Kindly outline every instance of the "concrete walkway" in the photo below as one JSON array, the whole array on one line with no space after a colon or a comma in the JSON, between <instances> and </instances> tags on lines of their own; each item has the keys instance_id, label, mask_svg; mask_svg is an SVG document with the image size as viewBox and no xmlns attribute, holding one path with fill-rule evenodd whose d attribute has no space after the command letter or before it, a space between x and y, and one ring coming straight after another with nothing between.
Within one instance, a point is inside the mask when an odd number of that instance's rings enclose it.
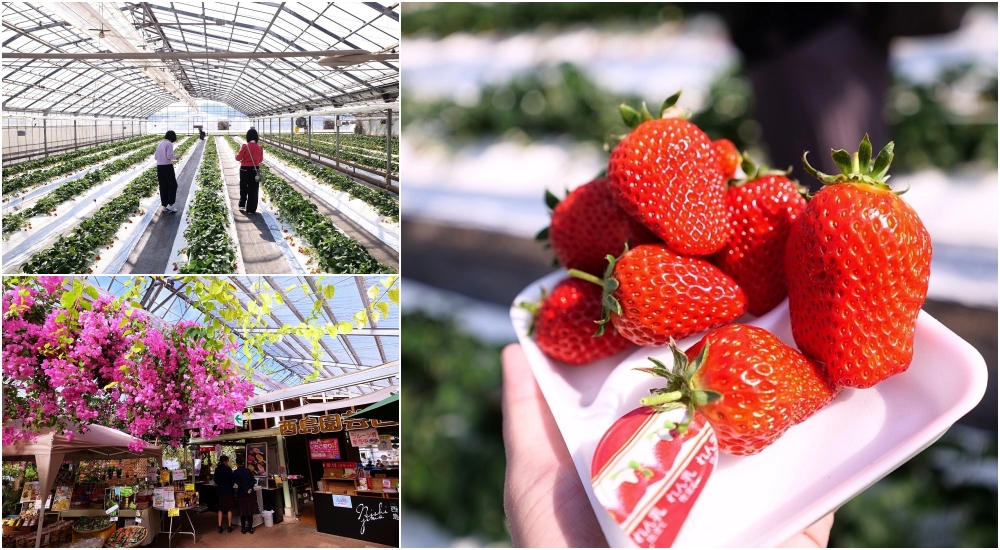
<instances>
[{"instance_id":1,"label":"concrete walkway","mask_svg":"<svg viewBox=\"0 0 1000 550\"><path fill-rule=\"evenodd\" d=\"M226 188L234 220L245 272L251 274L287 274L292 272L273 234L269 229L261 212L263 204L258 204L257 214L248 214L238 209L239 191L239 165L235 159L235 154L225 140L219 137L216 142Z\"/></svg>"},{"instance_id":2,"label":"concrete walkway","mask_svg":"<svg viewBox=\"0 0 1000 550\"><path fill-rule=\"evenodd\" d=\"M168 265L177 232L181 222L182 208L186 202L201 161L204 150L204 142L199 141L190 152L191 157L181 173L177 175L178 186L175 204L178 213L170 213L159 208L123 267L121 272L129 274L173 274L172 266Z\"/></svg>"}]
</instances>

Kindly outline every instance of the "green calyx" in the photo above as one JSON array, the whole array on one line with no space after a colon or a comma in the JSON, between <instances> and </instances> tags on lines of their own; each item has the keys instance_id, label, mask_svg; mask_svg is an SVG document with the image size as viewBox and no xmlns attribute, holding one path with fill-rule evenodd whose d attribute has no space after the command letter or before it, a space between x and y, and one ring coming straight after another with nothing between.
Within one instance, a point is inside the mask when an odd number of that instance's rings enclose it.
<instances>
[{"instance_id":1,"label":"green calyx","mask_svg":"<svg viewBox=\"0 0 1000 550\"><path fill-rule=\"evenodd\" d=\"M634 129L643 123L654 119L645 102L643 102L639 110L622 103L619 108L623 121L630 129ZM679 89L676 93L666 99L661 106L656 118L667 118L671 116L681 116L680 110L674 108L681 94Z\"/></svg>"},{"instance_id":2,"label":"green calyx","mask_svg":"<svg viewBox=\"0 0 1000 550\"><path fill-rule=\"evenodd\" d=\"M517 304L517 306L530 312L532 316L532 321L527 332L528 336L533 336L535 332L537 316L540 310L542 304L545 300L548 294L547 288L542 287L541 291L541 295L538 301L536 302L523 301Z\"/></svg>"},{"instance_id":3,"label":"green calyx","mask_svg":"<svg viewBox=\"0 0 1000 550\"><path fill-rule=\"evenodd\" d=\"M773 169L764 164L759 165L753 162L747 152L743 152L741 159L741 167L746 177L739 179L730 179L727 184L731 187L738 187L766 176L790 176L792 169L791 165L785 171Z\"/></svg>"},{"instance_id":4,"label":"green calyx","mask_svg":"<svg viewBox=\"0 0 1000 550\"><path fill-rule=\"evenodd\" d=\"M825 185L833 185L845 183L862 183L881 189L890 190L887 172L893 158L894 143L890 142L883 148L873 161L872 156L872 146L867 133L859 146L859 150L852 155L845 150L832 150L831 155L840 170L841 174L830 175L820 172L811 166L807 160L808 150L803 155L804 170Z\"/></svg>"},{"instance_id":5,"label":"green calyx","mask_svg":"<svg viewBox=\"0 0 1000 550\"><path fill-rule=\"evenodd\" d=\"M544 200L551 213L557 206L562 201L547 189L545 191ZM547 226L535 235L535 240L543 243L545 248L551 248L549 233L549 227Z\"/></svg>"},{"instance_id":6,"label":"green calyx","mask_svg":"<svg viewBox=\"0 0 1000 550\"><path fill-rule=\"evenodd\" d=\"M709 345L705 344L698 356L692 361L688 360L687 356L672 340L669 345L673 358L673 368L667 368L664 363L652 357L648 358L653 364L653 368L640 368L634 369L656 376L665 378L667 382L665 387L650 390L651 395L641 398L640 405L650 407L658 411L668 411L678 409L687 409L686 418L675 427L679 433L685 433L688 425L692 420L696 409L717 401L723 398L722 394L714 390L698 388L696 374L704 364L708 355Z\"/></svg>"},{"instance_id":7,"label":"green calyx","mask_svg":"<svg viewBox=\"0 0 1000 550\"><path fill-rule=\"evenodd\" d=\"M593 337L598 337L603 335L607 324L610 320L612 311L620 316L623 310L620 304L613 294L619 285L618 281L613 277L614 268L618 260L628 252L628 243L626 243L625 248L621 256L617 258L609 254L607 257L609 264L606 270L603 279L588 273L575 269L570 269L567 273L571 276L596 284L602 287L602 312L601 319L597 321L598 327Z\"/></svg>"}]
</instances>

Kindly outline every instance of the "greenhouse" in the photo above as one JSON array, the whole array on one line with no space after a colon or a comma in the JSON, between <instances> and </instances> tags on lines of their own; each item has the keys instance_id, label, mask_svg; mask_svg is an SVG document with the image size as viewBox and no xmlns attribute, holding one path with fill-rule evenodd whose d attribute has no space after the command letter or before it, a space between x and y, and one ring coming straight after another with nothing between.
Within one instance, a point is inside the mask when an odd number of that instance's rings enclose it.
<instances>
[{"instance_id":1,"label":"greenhouse","mask_svg":"<svg viewBox=\"0 0 1000 550\"><path fill-rule=\"evenodd\" d=\"M354 547L371 544L399 546L399 281L395 276L228 276L222 277L173 276L5 277L3 285L3 481L4 547L132 547L143 546ZM363 506L385 512L361 520L352 509ZM241 469L249 482L244 493L233 495L233 480L242 491ZM236 539L233 526L254 537Z\"/></svg>"},{"instance_id":2,"label":"greenhouse","mask_svg":"<svg viewBox=\"0 0 1000 550\"><path fill-rule=\"evenodd\" d=\"M392 273L399 271L400 234L399 213L399 6L365 3L37 3L3 3L3 111L3 273L245 274Z\"/></svg>"}]
</instances>

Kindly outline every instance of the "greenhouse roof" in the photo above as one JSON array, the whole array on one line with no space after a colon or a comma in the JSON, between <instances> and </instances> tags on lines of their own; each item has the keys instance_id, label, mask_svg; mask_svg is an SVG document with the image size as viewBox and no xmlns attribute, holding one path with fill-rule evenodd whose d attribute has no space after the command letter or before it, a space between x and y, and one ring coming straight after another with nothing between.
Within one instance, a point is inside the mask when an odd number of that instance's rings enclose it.
<instances>
[{"instance_id":1,"label":"greenhouse roof","mask_svg":"<svg viewBox=\"0 0 1000 550\"><path fill-rule=\"evenodd\" d=\"M39 3L3 2L3 110L32 113L145 118L180 99L193 107L195 98L220 101L252 117L324 107L389 102L399 97L399 3L384 5L377 2L312 3L166 2ZM351 61L332 63L334 52L351 52ZM152 53L163 54L155 59L139 59Z\"/></svg>"},{"instance_id":2,"label":"greenhouse roof","mask_svg":"<svg viewBox=\"0 0 1000 550\"><path fill-rule=\"evenodd\" d=\"M371 323L371 316L367 327L333 337L324 334L320 340L318 380L342 381L342 384L324 384L331 389L323 392L326 398L355 397L399 384L399 339L400 321L398 308L390 308L388 316ZM272 331L284 325L296 325L308 319L315 303L317 282L336 287L332 298L324 300L317 322L321 326L351 319L359 311L373 311L368 289L385 276L327 276L322 278L295 276L233 276L218 277L229 283L235 295L244 306L250 302L261 303L261 293L280 296L282 304L273 303L271 314L264 317L265 325L255 330ZM258 394L303 384L315 372L309 339L291 333L273 344L264 344L263 355L246 355L242 345L234 354L235 359L254 368L254 380ZM166 322L173 323L183 319L204 321L206 315L222 320L217 312L206 313L198 309L184 288L194 280L188 277L154 277L144 286L140 303L145 310ZM95 276L88 278L92 283L114 295L122 295L131 276ZM234 322L227 322L234 334L241 335Z\"/></svg>"}]
</instances>

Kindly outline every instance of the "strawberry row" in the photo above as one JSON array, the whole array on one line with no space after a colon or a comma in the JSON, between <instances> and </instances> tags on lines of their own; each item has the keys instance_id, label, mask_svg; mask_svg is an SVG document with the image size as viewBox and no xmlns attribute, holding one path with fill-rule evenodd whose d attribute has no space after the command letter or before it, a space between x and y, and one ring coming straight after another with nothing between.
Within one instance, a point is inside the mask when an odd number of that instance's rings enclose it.
<instances>
[{"instance_id":1,"label":"strawberry row","mask_svg":"<svg viewBox=\"0 0 1000 550\"><path fill-rule=\"evenodd\" d=\"M344 234L308 200L283 179L271 173L266 166L261 166L263 180L260 185L267 193L283 219L291 223L296 233L310 245L322 271L330 273L392 273L392 269L379 263L360 243ZM227 140L234 151L238 151L240 146L235 140L227 136Z\"/></svg>"},{"instance_id":2,"label":"strawberry row","mask_svg":"<svg viewBox=\"0 0 1000 550\"><path fill-rule=\"evenodd\" d=\"M156 136L142 136L70 154L73 158L67 158L57 163L47 163L56 165L50 168L13 174L4 168L2 195L6 196L20 191L63 176L68 176L80 169L126 153L156 140ZM60 157L50 157L42 160L47 160Z\"/></svg>"},{"instance_id":3,"label":"strawberry row","mask_svg":"<svg viewBox=\"0 0 1000 550\"><path fill-rule=\"evenodd\" d=\"M116 160L75 180L66 183L44 196L29 207L17 213L4 216L2 222L2 233L6 235L23 227L31 217L43 214L50 214L61 204L108 180L113 175L126 170L137 164L147 160L155 152L156 146L151 145L125 157Z\"/></svg>"},{"instance_id":4,"label":"strawberry row","mask_svg":"<svg viewBox=\"0 0 1000 550\"><path fill-rule=\"evenodd\" d=\"M390 217L394 222L399 220L399 204L392 194L384 190L373 189L338 173L334 170L316 165L300 155L272 147L267 153L311 175L321 182L341 191L349 193L350 197L360 199L374 208L380 215Z\"/></svg>"},{"instance_id":5,"label":"strawberry row","mask_svg":"<svg viewBox=\"0 0 1000 550\"><path fill-rule=\"evenodd\" d=\"M93 262L100 259L98 249L111 245L122 225L139 212L142 200L153 195L158 189L157 169L154 167L146 170L128 184L119 195L102 207L90 218L84 221L67 235L59 237L52 246L33 255L31 259L21 267L21 272L33 274L55 274L90 273ZM182 155L198 141L189 138L175 149L175 154Z\"/></svg>"},{"instance_id":6,"label":"strawberry row","mask_svg":"<svg viewBox=\"0 0 1000 550\"><path fill-rule=\"evenodd\" d=\"M370 136L350 134L341 134L339 139L340 147L348 147L371 151L377 154L384 154L386 143L385 136ZM314 143L319 142L336 146L338 136L330 134L313 134L312 139ZM398 138L393 137L391 144L391 150L394 157L398 157Z\"/></svg>"},{"instance_id":7,"label":"strawberry row","mask_svg":"<svg viewBox=\"0 0 1000 550\"><path fill-rule=\"evenodd\" d=\"M139 144L156 141L159 137L155 135L146 135L122 140L118 140L71 152L50 156L30 161L10 165L3 167L4 177L3 181L6 195L6 190L7 178L21 173L86 156L109 149L115 148L124 143Z\"/></svg>"},{"instance_id":8,"label":"strawberry row","mask_svg":"<svg viewBox=\"0 0 1000 550\"><path fill-rule=\"evenodd\" d=\"M386 162L384 158L381 159L350 151L345 150L342 148L338 151L334 145L314 142L312 146L313 151L331 158L337 158L377 170L385 170ZM270 134L263 137L291 145L293 141L286 135ZM398 174L398 162L391 162L391 172ZM305 145L299 141L296 146L301 148Z\"/></svg>"},{"instance_id":9,"label":"strawberry row","mask_svg":"<svg viewBox=\"0 0 1000 550\"><path fill-rule=\"evenodd\" d=\"M184 233L187 261L179 267L180 272L186 274L212 274L233 273L236 259L236 247L226 229L229 224L228 211L225 201L224 188L219 165L217 149L214 139L207 139L199 175L199 181L192 205L186 210L186 214L192 220Z\"/></svg>"}]
</instances>

